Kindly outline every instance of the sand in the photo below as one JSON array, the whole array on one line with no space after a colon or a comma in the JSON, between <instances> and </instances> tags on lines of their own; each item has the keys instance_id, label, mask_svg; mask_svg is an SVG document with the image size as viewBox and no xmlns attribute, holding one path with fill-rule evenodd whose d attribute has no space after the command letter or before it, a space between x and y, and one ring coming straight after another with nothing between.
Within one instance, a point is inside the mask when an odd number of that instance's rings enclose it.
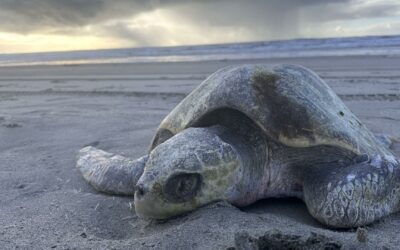
<instances>
[{"instance_id":1,"label":"sand","mask_svg":"<svg viewBox=\"0 0 400 250\"><path fill-rule=\"evenodd\" d=\"M187 215L161 222L139 220L130 206L132 198L100 194L84 182L75 167L77 150L86 145L92 145L105 150L131 157L138 157L144 154L156 128L164 116L186 95L211 73L224 66L236 64L257 63L275 64L280 63L292 63L304 65L316 71L339 95L353 112L375 133L385 133L396 137L400 137L400 57L367 56L347 57L286 58L282 59L171 63L116 64L104 65L46 66L0 68L0 249L171 249L279 249L283 247L297 247L301 249L319 249L325 247L329 249L396 249L400 244L400 214L394 215L363 229L339 230L329 230L312 219L302 202L294 199L271 199L261 201L249 207L239 209L222 202L207 206ZM400 156L400 147L396 145L395 152Z\"/></svg>"}]
</instances>

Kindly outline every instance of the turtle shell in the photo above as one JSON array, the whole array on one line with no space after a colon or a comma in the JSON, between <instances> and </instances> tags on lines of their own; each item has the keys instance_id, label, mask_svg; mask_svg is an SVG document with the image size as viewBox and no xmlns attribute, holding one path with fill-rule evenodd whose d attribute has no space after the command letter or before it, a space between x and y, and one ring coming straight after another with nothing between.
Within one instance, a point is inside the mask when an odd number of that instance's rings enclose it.
<instances>
[{"instance_id":1,"label":"turtle shell","mask_svg":"<svg viewBox=\"0 0 400 250\"><path fill-rule=\"evenodd\" d=\"M272 67L265 65L245 65L224 68L211 75L174 108L161 123L151 145L150 150L174 135L187 128L199 126L200 121L209 120L218 121L219 115L233 111L247 117L259 127L261 131L271 139L290 147L309 147L321 145L335 146L347 149L357 154L365 153L372 154L384 154L388 151L377 142L374 136L348 108L326 83L316 74L310 70L300 66L290 65L280 65ZM234 123L240 124L240 119Z\"/></svg>"}]
</instances>

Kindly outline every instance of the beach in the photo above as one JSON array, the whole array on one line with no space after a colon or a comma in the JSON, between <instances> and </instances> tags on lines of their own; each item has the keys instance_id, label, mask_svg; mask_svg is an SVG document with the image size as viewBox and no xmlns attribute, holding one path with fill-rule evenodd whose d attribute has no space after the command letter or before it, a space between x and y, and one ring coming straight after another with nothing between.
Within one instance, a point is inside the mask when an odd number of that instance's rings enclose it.
<instances>
[{"instance_id":1,"label":"beach","mask_svg":"<svg viewBox=\"0 0 400 250\"><path fill-rule=\"evenodd\" d=\"M0 249L229 249L254 249L268 246L302 246L306 248L330 246L334 249L396 249L400 244L400 213L388 217L361 230L366 234L366 240L360 239L360 229L340 230L331 230L318 223L309 215L305 206L301 201L293 199L267 199L245 208L239 209L223 202L215 203L183 216L161 222L140 220L135 214L131 204L133 197L124 197L100 194L85 182L75 167L77 152L84 146L91 145L110 152L134 158L144 155L159 123L181 100L213 72L225 66L247 64L264 64L273 65L282 63L299 64L309 68L319 74L363 123L374 133L400 138L400 55L380 55L289 57L262 59L246 59L182 62L140 62L136 63L63 65L0 67ZM395 144L392 148L400 158L400 144Z\"/></svg>"}]
</instances>

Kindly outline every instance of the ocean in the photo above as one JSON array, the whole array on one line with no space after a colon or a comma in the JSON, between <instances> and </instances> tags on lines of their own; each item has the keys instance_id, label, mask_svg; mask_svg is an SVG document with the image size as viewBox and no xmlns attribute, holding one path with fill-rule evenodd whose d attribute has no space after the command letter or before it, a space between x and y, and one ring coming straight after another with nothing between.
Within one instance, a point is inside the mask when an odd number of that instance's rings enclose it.
<instances>
[{"instance_id":1,"label":"ocean","mask_svg":"<svg viewBox=\"0 0 400 250\"><path fill-rule=\"evenodd\" d=\"M202 45L167 47L151 47L97 50L60 52L28 53L20 54L0 54L0 67L11 66L48 65L68 65L81 64L114 63L159 62L177 62L219 60L252 59L260 59L294 57L338 56L354 55L376 55L393 56L400 55L400 35L398 36L377 36L338 38L316 39L302 39L262 42L233 43L227 44Z\"/></svg>"}]
</instances>

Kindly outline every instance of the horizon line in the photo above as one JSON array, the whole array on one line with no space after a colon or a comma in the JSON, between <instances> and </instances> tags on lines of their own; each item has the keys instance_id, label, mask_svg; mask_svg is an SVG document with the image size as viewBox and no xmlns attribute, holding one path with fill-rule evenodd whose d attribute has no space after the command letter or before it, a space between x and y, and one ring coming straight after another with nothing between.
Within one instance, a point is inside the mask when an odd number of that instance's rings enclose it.
<instances>
[{"instance_id":1,"label":"horizon line","mask_svg":"<svg viewBox=\"0 0 400 250\"><path fill-rule=\"evenodd\" d=\"M232 42L222 43L197 44L192 44L164 46L149 46L127 47L105 48L97 49L75 50L63 50L47 51L27 52L17 53L19 52L0 53L0 55L23 55L42 54L53 53L58 54L75 52L79 53L80 52L92 52L101 51L122 50L129 49L133 50L150 49L177 48L192 47L198 47L202 46L206 47L209 46L228 45L241 44L262 43L285 42L289 41L312 40L329 40L340 39L363 38L377 38L396 37L400 36L400 34L395 35L375 35L353 36L348 36L326 37L308 37L288 39L261 40Z\"/></svg>"}]
</instances>

